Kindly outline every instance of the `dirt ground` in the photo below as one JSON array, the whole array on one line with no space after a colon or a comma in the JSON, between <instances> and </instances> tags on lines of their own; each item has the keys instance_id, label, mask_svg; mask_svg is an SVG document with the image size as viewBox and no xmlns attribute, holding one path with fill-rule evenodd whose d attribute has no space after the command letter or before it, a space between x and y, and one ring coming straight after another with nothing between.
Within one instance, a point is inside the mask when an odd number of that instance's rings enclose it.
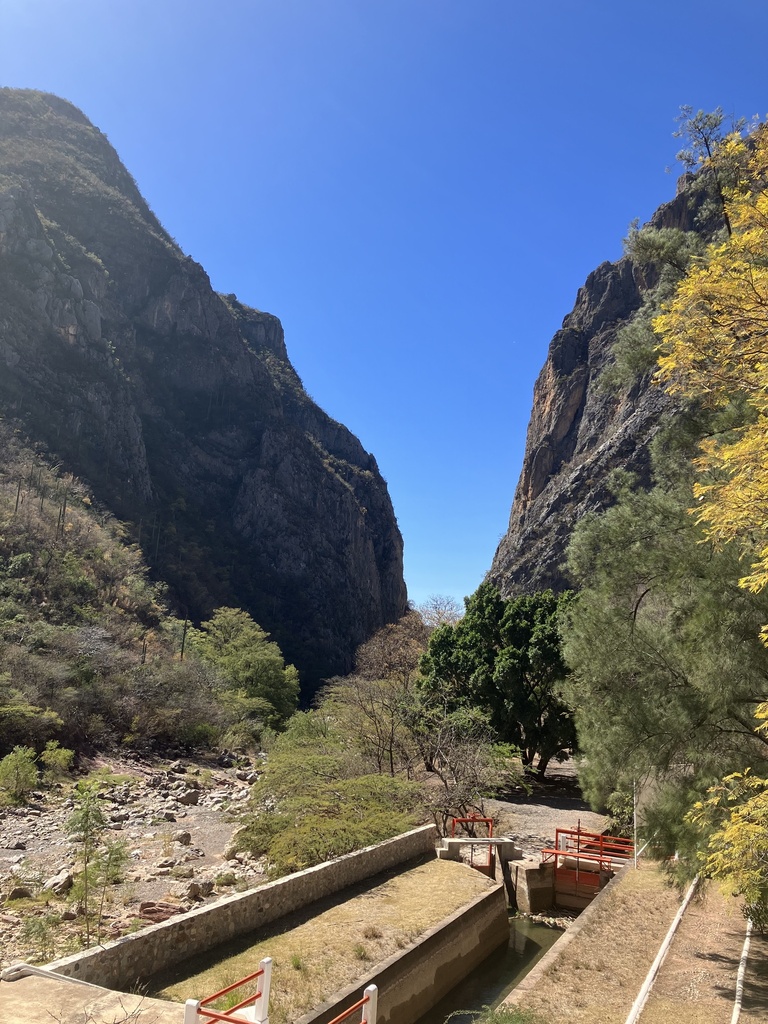
<instances>
[{"instance_id":1,"label":"dirt ground","mask_svg":"<svg viewBox=\"0 0 768 1024\"><path fill-rule=\"evenodd\" d=\"M608 821L607 816L591 811L581 795L573 762L568 761L561 764L550 764L544 779L535 781L530 794L518 793L506 800L486 800L486 812L494 817L497 823L494 833L513 837L526 856L536 856L545 846L551 846L554 840L556 828L575 828L579 825L587 831L603 832Z\"/></svg>"},{"instance_id":2,"label":"dirt ground","mask_svg":"<svg viewBox=\"0 0 768 1024\"><path fill-rule=\"evenodd\" d=\"M706 883L698 897L692 901L682 920L641 1017L641 1024L665 1024L669 1020L679 1024L729 1024L732 1016L739 963L745 937L745 922L739 901L722 893L714 883ZM740 1021L765 1022L768 1018L768 979L765 968L766 940L757 935L752 941L745 983L745 994Z\"/></svg>"}]
</instances>

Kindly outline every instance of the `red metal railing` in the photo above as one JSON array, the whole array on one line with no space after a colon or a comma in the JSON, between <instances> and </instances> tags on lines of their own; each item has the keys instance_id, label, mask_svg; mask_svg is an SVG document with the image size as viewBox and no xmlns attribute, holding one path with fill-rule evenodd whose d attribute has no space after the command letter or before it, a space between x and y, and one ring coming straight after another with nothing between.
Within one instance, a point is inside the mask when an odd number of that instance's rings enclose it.
<instances>
[{"instance_id":1,"label":"red metal railing","mask_svg":"<svg viewBox=\"0 0 768 1024\"><path fill-rule=\"evenodd\" d=\"M556 893L589 898L595 895L620 864L632 858L634 854L634 846L631 840L585 831L580 828L574 829L556 829L555 846L541 851L542 863L554 861Z\"/></svg>"},{"instance_id":2,"label":"red metal railing","mask_svg":"<svg viewBox=\"0 0 768 1024\"><path fill-rule=\"evenodd\" d=\"M632 840L614 837L578 829L556 829L554 848L547 848L541 853L548 853L550 859L555 856L577 856L600 863L604 863L610 868L613 861L625 861L634 855L634 845Z\"/></svg>"},{"instance_id":3,"label":"red metal railing","mask_svg":"<svg viewBox=\"0 0 768 1024\"><path fill-rule=\"evenodd\" d=\"M262 960L258 971L201 1000L187 1000L185 1007L184 1024L198 1024L201 1018L233 1024L241 1024L246 1021L256 1024L262 1024L268 1020L268 1008L271 977L272 959L268 957ZM225 995L259 978L256 993L248 997L226 1011L216 1011L205 1008ZM237 1012L243 1010L247 1011L241 1015ZM247 1008L251 1008L249 1013Z\"/></svg>"},{"instance_id":4,"label":"red metal railing","mask_svg":"<svg viewBox=\"0 0 768 1024\"><path fill-rule=\"evenodd\" d=\"M376 1024L377 1012L377 986L371 985L364 990L364 996L332 1020L329 1024L340 1024L358 1010L362 1009L361 1024Z\"/></svg>"},{"instance_id":5,"label":"red metal railing","mask_svg":"<svg viewBox=\"0 0 768 1024\"><path fill-rule=\"evenodd\" d=\"M475 824L484 824L487 828L488 839L493 838L493 818L474 815L466 817L452 817L451 838L455 837L456 825L470 826L467 831L474 830ZM491 877L495 876L495 849L489 844L487 848L487 861L483 864L475 864L474 846L470 846L470 866Z\"/></svg>"}]
</instances>

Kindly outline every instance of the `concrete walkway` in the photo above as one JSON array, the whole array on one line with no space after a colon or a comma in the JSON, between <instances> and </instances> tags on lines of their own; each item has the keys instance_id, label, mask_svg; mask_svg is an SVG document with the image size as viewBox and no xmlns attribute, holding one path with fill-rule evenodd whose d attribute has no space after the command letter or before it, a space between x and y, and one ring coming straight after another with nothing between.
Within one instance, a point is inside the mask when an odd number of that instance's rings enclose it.
<instances>
[{"instance_id":1,"label":"concrete walkway","mask_svg":"<svg viewBox=\"0 0 768 1024\"><path fill-rule=\"evenodd\" d=\"M5 1024L125 1024L182 1024L184 1007L176 1003L113 991L96 986L70 982L53 977L29 976L13 981L0 981L0 1023Z\"/></svg>"}]
</instances>

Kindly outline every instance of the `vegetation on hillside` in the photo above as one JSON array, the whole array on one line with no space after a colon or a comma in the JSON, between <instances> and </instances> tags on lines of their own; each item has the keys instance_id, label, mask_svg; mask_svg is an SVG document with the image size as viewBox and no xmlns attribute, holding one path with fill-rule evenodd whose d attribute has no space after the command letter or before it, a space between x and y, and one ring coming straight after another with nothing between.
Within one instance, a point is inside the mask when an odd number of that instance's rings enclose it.
<instances>
[{"instance_id":1,"label":"vegetation on hillside","mask_svg":"<svg viewBox=\"0 0 768 1024\"><path fill-rule=\"evenodd\" d=\"M249 728L252 739L264 725L280 726L297 704L296 670L285 668L278 650L244 612L234 611L241 628L260 637L261 646L250 654L252 676L264 661L264 675L283 684L265 694L245 678L243 664L234 664L234 653L219 659L205 647L216 623L227 615L223 610L191 635L182 658L185 624L166 613L161 586L150 581L140 548L127 542L122 526L107 511L95 507L84 485L26 446L9 423L0 420L0 661L0 756L22 744L41 751L54 739L82 752L118 743L134 747L206 745L226 741L228 731Z\"/></svg>"}]
</instances>

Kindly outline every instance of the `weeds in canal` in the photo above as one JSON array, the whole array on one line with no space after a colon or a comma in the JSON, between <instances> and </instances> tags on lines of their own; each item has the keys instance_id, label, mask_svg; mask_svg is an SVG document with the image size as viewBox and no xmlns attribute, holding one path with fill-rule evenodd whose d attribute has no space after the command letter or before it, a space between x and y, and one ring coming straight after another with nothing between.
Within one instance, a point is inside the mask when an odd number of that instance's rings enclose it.
<instances>
[{"instance_id":1,"label":"weeds in canal","mask_svg":"<svg viewBox=\"0 0 768 1024\"><path fill-rule=\"evenodd\" d=\"M502 1005L495 1008L487 1006L473 1015L473 1024L547 1024L541 1017L529 1010L516 1007ZM450 1021L451 1017L459 1015L464 1016L466 1011L457 1011L447 1018L446 1024Z\"/></svg>"}]
</instances>

